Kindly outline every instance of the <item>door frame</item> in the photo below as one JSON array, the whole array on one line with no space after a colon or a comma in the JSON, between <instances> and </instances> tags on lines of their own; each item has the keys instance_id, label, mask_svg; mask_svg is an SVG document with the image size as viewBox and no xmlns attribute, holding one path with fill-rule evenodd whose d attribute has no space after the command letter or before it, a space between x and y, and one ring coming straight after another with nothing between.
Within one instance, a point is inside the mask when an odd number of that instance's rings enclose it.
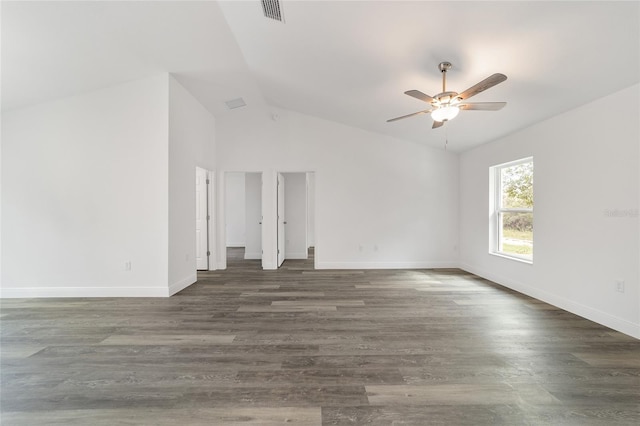
<instances>
[{"instance_id":1,"label":"door frame","mask_svg":"<svg viewBox=\"0 0 640 426\"><path fill-rule=\"evenodd\" d=\"M261 177L261 214L263 218L262 222L261 235L262 256L261 265L263 270L269 268L265 268L265 219L265 170L220 170L218 175L217 184L217 216L218 220L215 227L217 231L216 236L215 245L217 249L217 265L218 269L227 269L226 239L226 177L228 173L245 173L258 173Z\"/></svg>"},{"instance_id":2,"label":"door frame","mask_svg":"<svg viewBox=\"0 0 640 426\"><path fill-rule=\"evenodd\" d=\"M318 172L314 170L286 169L278 169L275 173L274 185L276 185L275 197L276 205L276 211L277 209L277 176L280 172L281 174L292 173L301 173L307 175L307 182L308 180L308 174L314 174L314 179L313 207L314 221L313 225L314 239L314 269L318 269L318 238L317 227L318 217L317 210L318 212L317 194ZM308 184L307 183L305 191L306 191L307 203L310 196ZM275 223L277 232L277 211L276 213ZM277 237L276 239L276 255L277 256ZM308 236L309 228L307 228L307 242L308 240ZM277 258L276 259L276 265L277 263Z\"/></svg>"},{"instance_id":3,"label":"door frame","mask_svg":"<svg viewBox=\"0 0 640 426\"><path fill-rule=\"evenodd\" d=\"M202 167L196 166L195 170L196 180L196 235L198 235L198 229L201 237L196 239L196 271L203 271L209 270L210 264L210 249L209 232L210 226L209 219L210 219L208 202L209 200L209 184L208 171ZM204 261L204 268L199 264L200 260ZM201 194L205 198L201 201ZM200 214L202 210L204 210L202 217ZM201 183L200 177L204 178ZM203 226L199 226L203 222Z\"/></svg>"},{"instance_id":4,"label":"door frame","mask_svg":"<svg viewBox=\"0 0 640 426\"><path fill-rule=\"evenodd\" d=\"M276 199L276 255L277 253L276 262L276 267L280 268L286 258L286 229L285 225L287 224L285 215L286 207L286 201L285 197L286 187L286 180L284 174L281 172L277 172L276 176L277 180Z\"/></svg>"},{"instance_id":5,"label":"door frame","mask_svg":"<svg viewBox=\"0 0 640 426\"><path fill-rule=\"evenodd\" d=\"M205 219L206 227L205 235L207 239L206 249L207 263L207 269L198 270L196 262L196 271L212 271L217 269L217 265L215 253L216 251L216 225L215 207L216 203L215 196L215 171L211 171L205 168L195 165L196 175L198 169L199 169L205 172L206 198L206 214L207 218Z\"/></svg>"},{"instance_id":6,"label":"door frame","mask_svg":"<svg viewBox=\"0 0 640 426\"><path fill-rule=\"evenodd\" d=\"M211 271L217 270L217 258L216 254L217 250L216 243L216 225L217 221L216 208L216 172L207 170L207 178L210 182L207 186L208 193L207 194L207 211L210 219L207 222L207 230L208 242L207 244L209 253L208 260L208 270Z\"/></svg>"}]
</instances>

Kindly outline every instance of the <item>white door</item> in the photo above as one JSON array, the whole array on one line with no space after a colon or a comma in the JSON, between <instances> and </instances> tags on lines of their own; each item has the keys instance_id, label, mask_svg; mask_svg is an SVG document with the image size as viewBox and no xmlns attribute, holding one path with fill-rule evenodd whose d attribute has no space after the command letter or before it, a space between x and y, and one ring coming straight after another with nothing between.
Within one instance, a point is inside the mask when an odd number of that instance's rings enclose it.
<instances>
[{"instance_id":1,"label":"white door","mask_svg":"<svg viewBox=\"0 0 640 426\"><path fill-rule=\"evenodd\" d=\"M277 262L277 266L280 267L285 259L285 223L286 225L285 216L285 181L284 176L279 172L277 178L278 179L277 192Z\"/></svg>"},{"instance_id":2,"label":"white door","mask_svg":"<svg viewBox=\"0 0 640 426\"><path fill-rule=\"evenodd\" d=\"M196 166L196 266L198 270L208 270L208 230L207 225L208 213L207 208L208 204L207 171Z\"/></svg>"},{"instance_id":3,"label":"white door","mask_svg":"<svg viewBox=\"0 0 640 426\"><path fill-rule=\"evenodd\" d=\"M246 200L245 204L246 210L245 221L246 219L245 232L245 259L262 259L262 173L245 173L245 194Z\"/></svg>"}]
</instances>

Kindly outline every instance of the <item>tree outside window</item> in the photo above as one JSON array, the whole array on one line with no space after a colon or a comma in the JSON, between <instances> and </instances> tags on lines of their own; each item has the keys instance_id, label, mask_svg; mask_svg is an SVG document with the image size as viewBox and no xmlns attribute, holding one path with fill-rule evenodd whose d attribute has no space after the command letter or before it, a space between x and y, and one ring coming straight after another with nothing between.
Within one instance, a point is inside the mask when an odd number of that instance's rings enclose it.
<instances>
[{"instance_id":1,"label":"tree outside window","mask_svg":"<svg viewBox=\"0 0 640 426\"><path fill-rule=\"evenodd\" d=\"M493 197L495 204L494 218L495 222L492 232L494 233L492 252L503 255L529 261L533 261L533 158L529 158L493 167L492 168L495 186Z\"/></svg>"}]
</instances>

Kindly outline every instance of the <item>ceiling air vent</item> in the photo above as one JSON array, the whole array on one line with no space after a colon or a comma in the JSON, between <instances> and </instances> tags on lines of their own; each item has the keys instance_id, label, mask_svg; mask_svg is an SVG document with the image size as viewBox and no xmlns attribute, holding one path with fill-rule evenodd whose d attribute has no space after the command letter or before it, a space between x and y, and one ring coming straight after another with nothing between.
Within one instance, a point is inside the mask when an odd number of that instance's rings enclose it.
<instances>
[{"instance_id":1,"label":"ceiling air vent","mask_svg":"<svg viewBox=\"0 0 640 426\"><path fill-rule=\"evenodd\" d=\"M225 102L225 103L229 109L234 109L246 106L246 104L243 98L238 98L236 99L230 100Z\"/></svg>"},{"instance_id":2,"label":"ceiling air vent","mask_svg":"<svg viewBox=\"0 0 640 426\"><path fill-rule=\"evenodd\" d=\"M279 0L261 0L262 7L265 17L282 22L284 22L281 6Z\"/></svg>"}]
</instances>

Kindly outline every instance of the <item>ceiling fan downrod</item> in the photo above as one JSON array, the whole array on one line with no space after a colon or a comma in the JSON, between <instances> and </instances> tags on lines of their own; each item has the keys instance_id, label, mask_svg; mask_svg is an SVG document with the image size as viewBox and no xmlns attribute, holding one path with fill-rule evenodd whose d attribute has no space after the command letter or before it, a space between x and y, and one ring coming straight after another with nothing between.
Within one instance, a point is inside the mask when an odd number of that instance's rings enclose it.
<instances>
[{"instance_id":1,"label":"ceiling fan downrod","mask_svg":"<svg viewBox=\"0 0 640 426\"><path fill-rule=\"evenodd\" d=\"M446 74L449 69L451 69L452 65L450 62L441 62L438 67L441 72L443 77L442 88L442 92L445 93L446 91Z\"/></svg>"}]
</instances>

